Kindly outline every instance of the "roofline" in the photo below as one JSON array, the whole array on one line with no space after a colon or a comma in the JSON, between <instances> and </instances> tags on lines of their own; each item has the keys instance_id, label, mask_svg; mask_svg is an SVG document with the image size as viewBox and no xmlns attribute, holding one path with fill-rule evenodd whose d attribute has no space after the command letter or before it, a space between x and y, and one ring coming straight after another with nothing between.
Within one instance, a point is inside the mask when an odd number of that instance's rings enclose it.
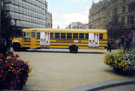
<instances>
[{"instance_id":1,"label":"roofline","mask_svg":"<svg viewBox=\"0 0 135 91\"><path fill-rule=\"evenodd\" d=\"M88 32L95 33L105 33L108 31L105 29L51 29L47 28L49 29L45 28L33 28L29 29L23 29L23 32L26 31L24 32L28 31L32 32L33 31L38 31L42 32L46 31L51 32L72 32L75 33L73 32L84 33L90 33Z\"/></svg>"}]
</instances>

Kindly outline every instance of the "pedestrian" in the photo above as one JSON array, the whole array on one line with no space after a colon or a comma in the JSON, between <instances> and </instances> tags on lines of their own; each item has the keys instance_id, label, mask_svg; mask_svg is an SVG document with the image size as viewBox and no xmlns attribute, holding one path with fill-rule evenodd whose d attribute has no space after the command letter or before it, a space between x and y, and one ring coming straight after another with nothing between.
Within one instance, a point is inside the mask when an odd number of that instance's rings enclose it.
<instances>
[{"instance_id":1,"label":"pedestrian","mask_svg":"<svg viewBox=\"0 0 135 91\"><path fill-rule=\"evenodd\" d=\"M108 42L107 52L108 51L112 52L111 51L111 42Z\"/></svg>"},{"instance_id":2,"label":"pedestrian","mask_svg":"<svg viewBox=\"0 0 135 91\"><path fill-rule=\"evenodd\" d=\"M7 48L6 45L7 43L5 39L0 39L0 53L2 54L6 57Z\"/></svg>"},{"instance_id":3,"label":"pedestrian","mask_svg":"<svg viewBox=\"0 0 135 91\"><path fill-rule=\"evenodd\" d=\"M124 50L124 51L128 51L130 47L130 41L128 39L125 41Z\"/></svg>"}]
</instances>

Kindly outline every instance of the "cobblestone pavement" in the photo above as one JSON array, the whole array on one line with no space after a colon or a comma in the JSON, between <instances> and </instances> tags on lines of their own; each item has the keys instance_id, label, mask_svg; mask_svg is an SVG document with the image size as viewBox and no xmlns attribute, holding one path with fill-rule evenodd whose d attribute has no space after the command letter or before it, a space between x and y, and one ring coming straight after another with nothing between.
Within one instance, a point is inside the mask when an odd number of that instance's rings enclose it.
<instances>
[{"instance_id":1,"label":"cobblestone pavement","mask_svg":"<svg viewBox=\"0 0 135 91\"><path fill-rule=\"evenodd\" d=\"M32 72L29 77L25 87L24 90L36 90L55 91L61 91L74 88L81 86L83 86L89 84L93 84L99 82L110 80L121 79L125 78L129 78L128 76L124 76L119 74L116 74L112 69L112 68L104 64L104 56L106 52L106 50L88 50L82 49L84 50L79 50L79 53L74 53L76 54L69 53L69 51L65 49L57 49L59 50L53 49L47 49L43 50L38 50L36 51L30 50L26 52L15 52L20 55L20 57L26 61L30 60L30 64L32 68Z\"/></svg>"}]
</instances>

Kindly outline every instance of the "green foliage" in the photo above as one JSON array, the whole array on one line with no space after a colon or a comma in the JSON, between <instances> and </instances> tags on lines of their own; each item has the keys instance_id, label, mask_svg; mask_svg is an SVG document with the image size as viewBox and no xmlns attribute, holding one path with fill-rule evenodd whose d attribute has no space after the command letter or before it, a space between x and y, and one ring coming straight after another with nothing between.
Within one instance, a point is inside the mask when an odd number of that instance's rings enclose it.
<instances>
[{"instance_id":1,"label":"green foliage","mask_svg":"<svg viewBox=\"0 0 135 91\"><path fill-rule=\"evenodd\" d=\"M124 36L124 37L128 37L127 36L131 31L127 29L124 27L124 23L118 21L118 16L113 16L110 22L109 21L107 25L106 26L106 27L108 31L108 34L109 38L114 39L114 40L119 39ZM123 33L123 31L124 31L124 32Z\"/></svg>"},{"instance_id":2,"label":"green foliage","mask_svg":"<svg viewBox=\"0 0 135 91\"><path fill-rule=\"evenodd\" d=\"M12 23L11 20L10 14L6 13L6 11L2 9L1 10L1 23L0 38L0 53L2 53L5 57L8 50L9 52L10 44L11 46L11 42L10 38L13 37L13 36L15 33L13 29Z\"/></svg>"},{"instance_id":3,"label":"green foliage","mask_svg":"<svg viewBox=\"0 0 135 91\"><path fill-rule=\"evenodd\" d=\"M109 65L115 69L113 70L117 70L125 72L131 71L135 71L135 50L130 51L126 51L120 50L116 53L108 53L105 55L105 59L104 62L108 65Z\"/></svg>"},{"instance_id":4,"label":"green foliage","mask_svg":"<svg viewBox=\"0 0 135 91\"><path fill-rule=\"evenodd\" d=\"M2 9L1 12L1 27L0 34L1 32L0 36L5 39L7 40L11 39L9 38L12 37L14 33L14 32L11 20L10 14L6 13L5 10Z\"/></svg>"}]
</instances>

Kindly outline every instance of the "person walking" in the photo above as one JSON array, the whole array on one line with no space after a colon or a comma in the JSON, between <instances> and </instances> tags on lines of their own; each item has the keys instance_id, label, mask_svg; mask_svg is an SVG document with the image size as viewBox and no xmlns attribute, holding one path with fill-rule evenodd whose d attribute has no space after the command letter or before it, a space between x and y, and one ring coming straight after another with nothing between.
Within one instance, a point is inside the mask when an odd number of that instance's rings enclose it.
<instances>
[{"instance_id":1,"label":"person walking","mask_svg":"<svg viewBox=\"0 0 135 91\"><path fill-rule=\"evenodd\" d=\"M111 42L108 42L107 52L108 51L112 52L111 51Z\"/></svg>"}]
</instances>

